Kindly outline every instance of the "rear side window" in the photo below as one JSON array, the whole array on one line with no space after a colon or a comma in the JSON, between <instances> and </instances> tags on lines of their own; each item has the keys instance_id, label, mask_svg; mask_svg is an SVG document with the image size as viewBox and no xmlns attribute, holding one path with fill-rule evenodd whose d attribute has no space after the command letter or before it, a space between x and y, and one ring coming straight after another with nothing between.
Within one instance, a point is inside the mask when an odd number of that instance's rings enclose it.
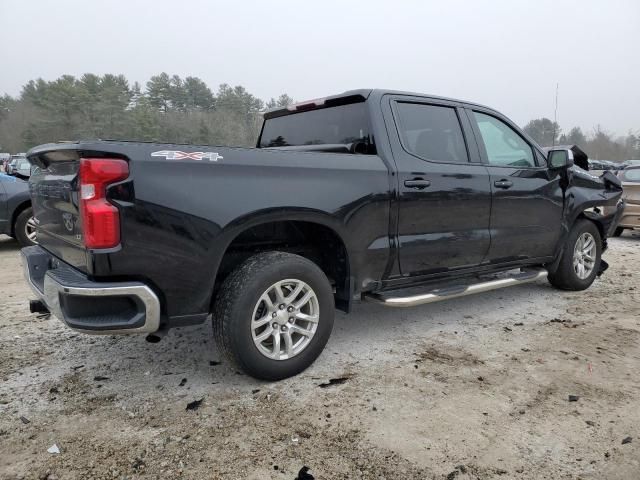
<instances>
[{"instance_id":1,"label":"rear side window","mask_svg":"<svg viewBox=\"0 0 640 480\"><path fill-rule=\"evenodd\" d=\"M438 162L461 163L469 162L465 143L460 123L455 109L450 107L422 104L398 102L396 108L398 116L398 128L403 145L408 152L424 159Z\"/></svg>"},{"instance_id":2,"label":"rear side window","mask_svg":"<svg viewBox=\"0 0 640 480\"><path fill-rule=\"evenodd\" d=\"M259 146L261 148L312 145L347 145L360 142L367 144L367 153L376 153L373 144L365 102L356 103L314 110L277 117L265 120Z\"/></svg>"},{"instance_id":3,"label":"rear side window","mask_svg":"<svg viewBox=\"0 0 640 480\"><path fill-rule=\"evenodd\" d=\"M536 163L534 159L532 148L517 132L508 125L495 117L478 112L474 112L475 119L477 123L486 151L488 161L490 165L509 167L535 167Z\"/></svg>"}]
</instances>

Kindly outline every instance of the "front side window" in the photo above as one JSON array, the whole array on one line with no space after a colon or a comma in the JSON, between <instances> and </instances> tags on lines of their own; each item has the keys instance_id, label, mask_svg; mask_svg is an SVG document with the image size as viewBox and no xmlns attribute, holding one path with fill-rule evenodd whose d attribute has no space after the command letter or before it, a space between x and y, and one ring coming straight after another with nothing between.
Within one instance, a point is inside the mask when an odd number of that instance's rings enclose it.
<instances>
[{"instance_id":1,"label":"front side window","mask_svg":"<svg viewBox=\"0 0 640 480\"><path fill-rule=\"evenodd\" d=\"M536 165L531 146L513 129L505 123L495 117L478 112L474 112L475 119L477 123L486 151L488 161L491 165L507 167L535 167Z\"/></svg>"},{"instance_id":2,"label":"front side window","mask_svg":"<svg viewBox=\"0 0 640 480\"><path fill-rule=\"evenodd\" d=\"M455 108L424 104L398 102L396 109L398 116L398 129L403 145L407 151L423 159L437 162L460 163L469 162L465 143L460 123Z\"/></svg>"}]
</instances>

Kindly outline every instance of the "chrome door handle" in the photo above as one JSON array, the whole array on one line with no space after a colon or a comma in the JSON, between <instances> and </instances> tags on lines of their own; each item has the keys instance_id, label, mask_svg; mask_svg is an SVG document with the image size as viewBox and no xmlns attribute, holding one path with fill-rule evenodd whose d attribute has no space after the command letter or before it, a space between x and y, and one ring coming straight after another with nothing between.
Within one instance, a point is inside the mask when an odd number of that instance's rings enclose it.
<instances>
[{"instance_id":1,"label":"chrome door handle","mask_svg":"<svg viewBox=\"0 0 640 480\"><path fill-rule=\"evenodd\" d=\"M416 178L409 180L405 180L404 183L405 187L415 189L423 189L429 187L432 183L428 180L420 178Z\"/></svg>"},{"instance_id":2,"label":"chrome door handle","mask_svg":"<svg viewBox=\"0 0 640 480\"><path fill-rule=\"evenodd\" d=\"M498 188L507 189L513 186L513 182L510 181L505 179L501 179L494 182L494 185Z\"/></svg>"}]
</instances>

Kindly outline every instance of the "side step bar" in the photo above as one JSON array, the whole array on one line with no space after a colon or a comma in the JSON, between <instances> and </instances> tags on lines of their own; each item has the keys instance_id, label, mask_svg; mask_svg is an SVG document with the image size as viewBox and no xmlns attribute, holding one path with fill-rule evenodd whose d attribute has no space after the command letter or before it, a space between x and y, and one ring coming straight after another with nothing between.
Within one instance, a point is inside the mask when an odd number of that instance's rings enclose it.
<instances>
[{"instance_id":1,"label":"side step bar","mask_svg":"<svg viewBox=\"0 0 640 480\"><path fill-rule=\"evenodd\" d=\"M453 285L419 292L416 287L403 290L398 290L368 294L365 294L364 299L368 301L394 307L409 307L446 300L469 295L533 282L546 277L548 273L546 269L538 268L528 268L519 272L503 274L499 277L495 277L487 281L476 283Z\"/></svg>"}]
</instances>

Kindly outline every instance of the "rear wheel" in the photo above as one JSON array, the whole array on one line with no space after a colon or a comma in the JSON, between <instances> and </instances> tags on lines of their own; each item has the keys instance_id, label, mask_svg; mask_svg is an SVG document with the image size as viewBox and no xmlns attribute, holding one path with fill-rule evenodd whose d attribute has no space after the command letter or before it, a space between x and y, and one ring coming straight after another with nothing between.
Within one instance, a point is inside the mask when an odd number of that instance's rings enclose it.
<instances>
[{"instance_id":1,"label":"rear wheel","mask_svg":"<svg viewBox=\"0 0 640 480\"><path fill-rule=\"evenodd\" d=\"M594 223L580 218L575 224L567 238L561 260L555 272L550 273L548 277L551 284L560 289L577 291L586 289L592 284L600 268L601 254L601 237L598 229Z\"/></svg>"},{"instance_id":2,"label":"rear wheel","mask_svg":"<svg viewBox=\"0 0 640 480\"><path fill-rule=\"evenodd\" d=\"M37 236L35 220L34 220L32 207L28 207L21 212L17 217L14 226L14 235L21 247L37 245Z\"/></svg>"},{"instance_id":3,"label":"rear wheel","mask_svg":"<svg viewBox=\"0 0 640 480\"><path fill-rule=\"evenodd\" d=\"M282 252L264 252L251 257L237 268L225 281L217 297L214 309L213 322L214 335L219 346L230 360L247 373L257 378L272 380L278 380L292 376L304 370L319 356L327 342L332 329L334 316L334 302L332 290L328 279L318 266L304 257Z\"/></svg>"}]
</instances>

